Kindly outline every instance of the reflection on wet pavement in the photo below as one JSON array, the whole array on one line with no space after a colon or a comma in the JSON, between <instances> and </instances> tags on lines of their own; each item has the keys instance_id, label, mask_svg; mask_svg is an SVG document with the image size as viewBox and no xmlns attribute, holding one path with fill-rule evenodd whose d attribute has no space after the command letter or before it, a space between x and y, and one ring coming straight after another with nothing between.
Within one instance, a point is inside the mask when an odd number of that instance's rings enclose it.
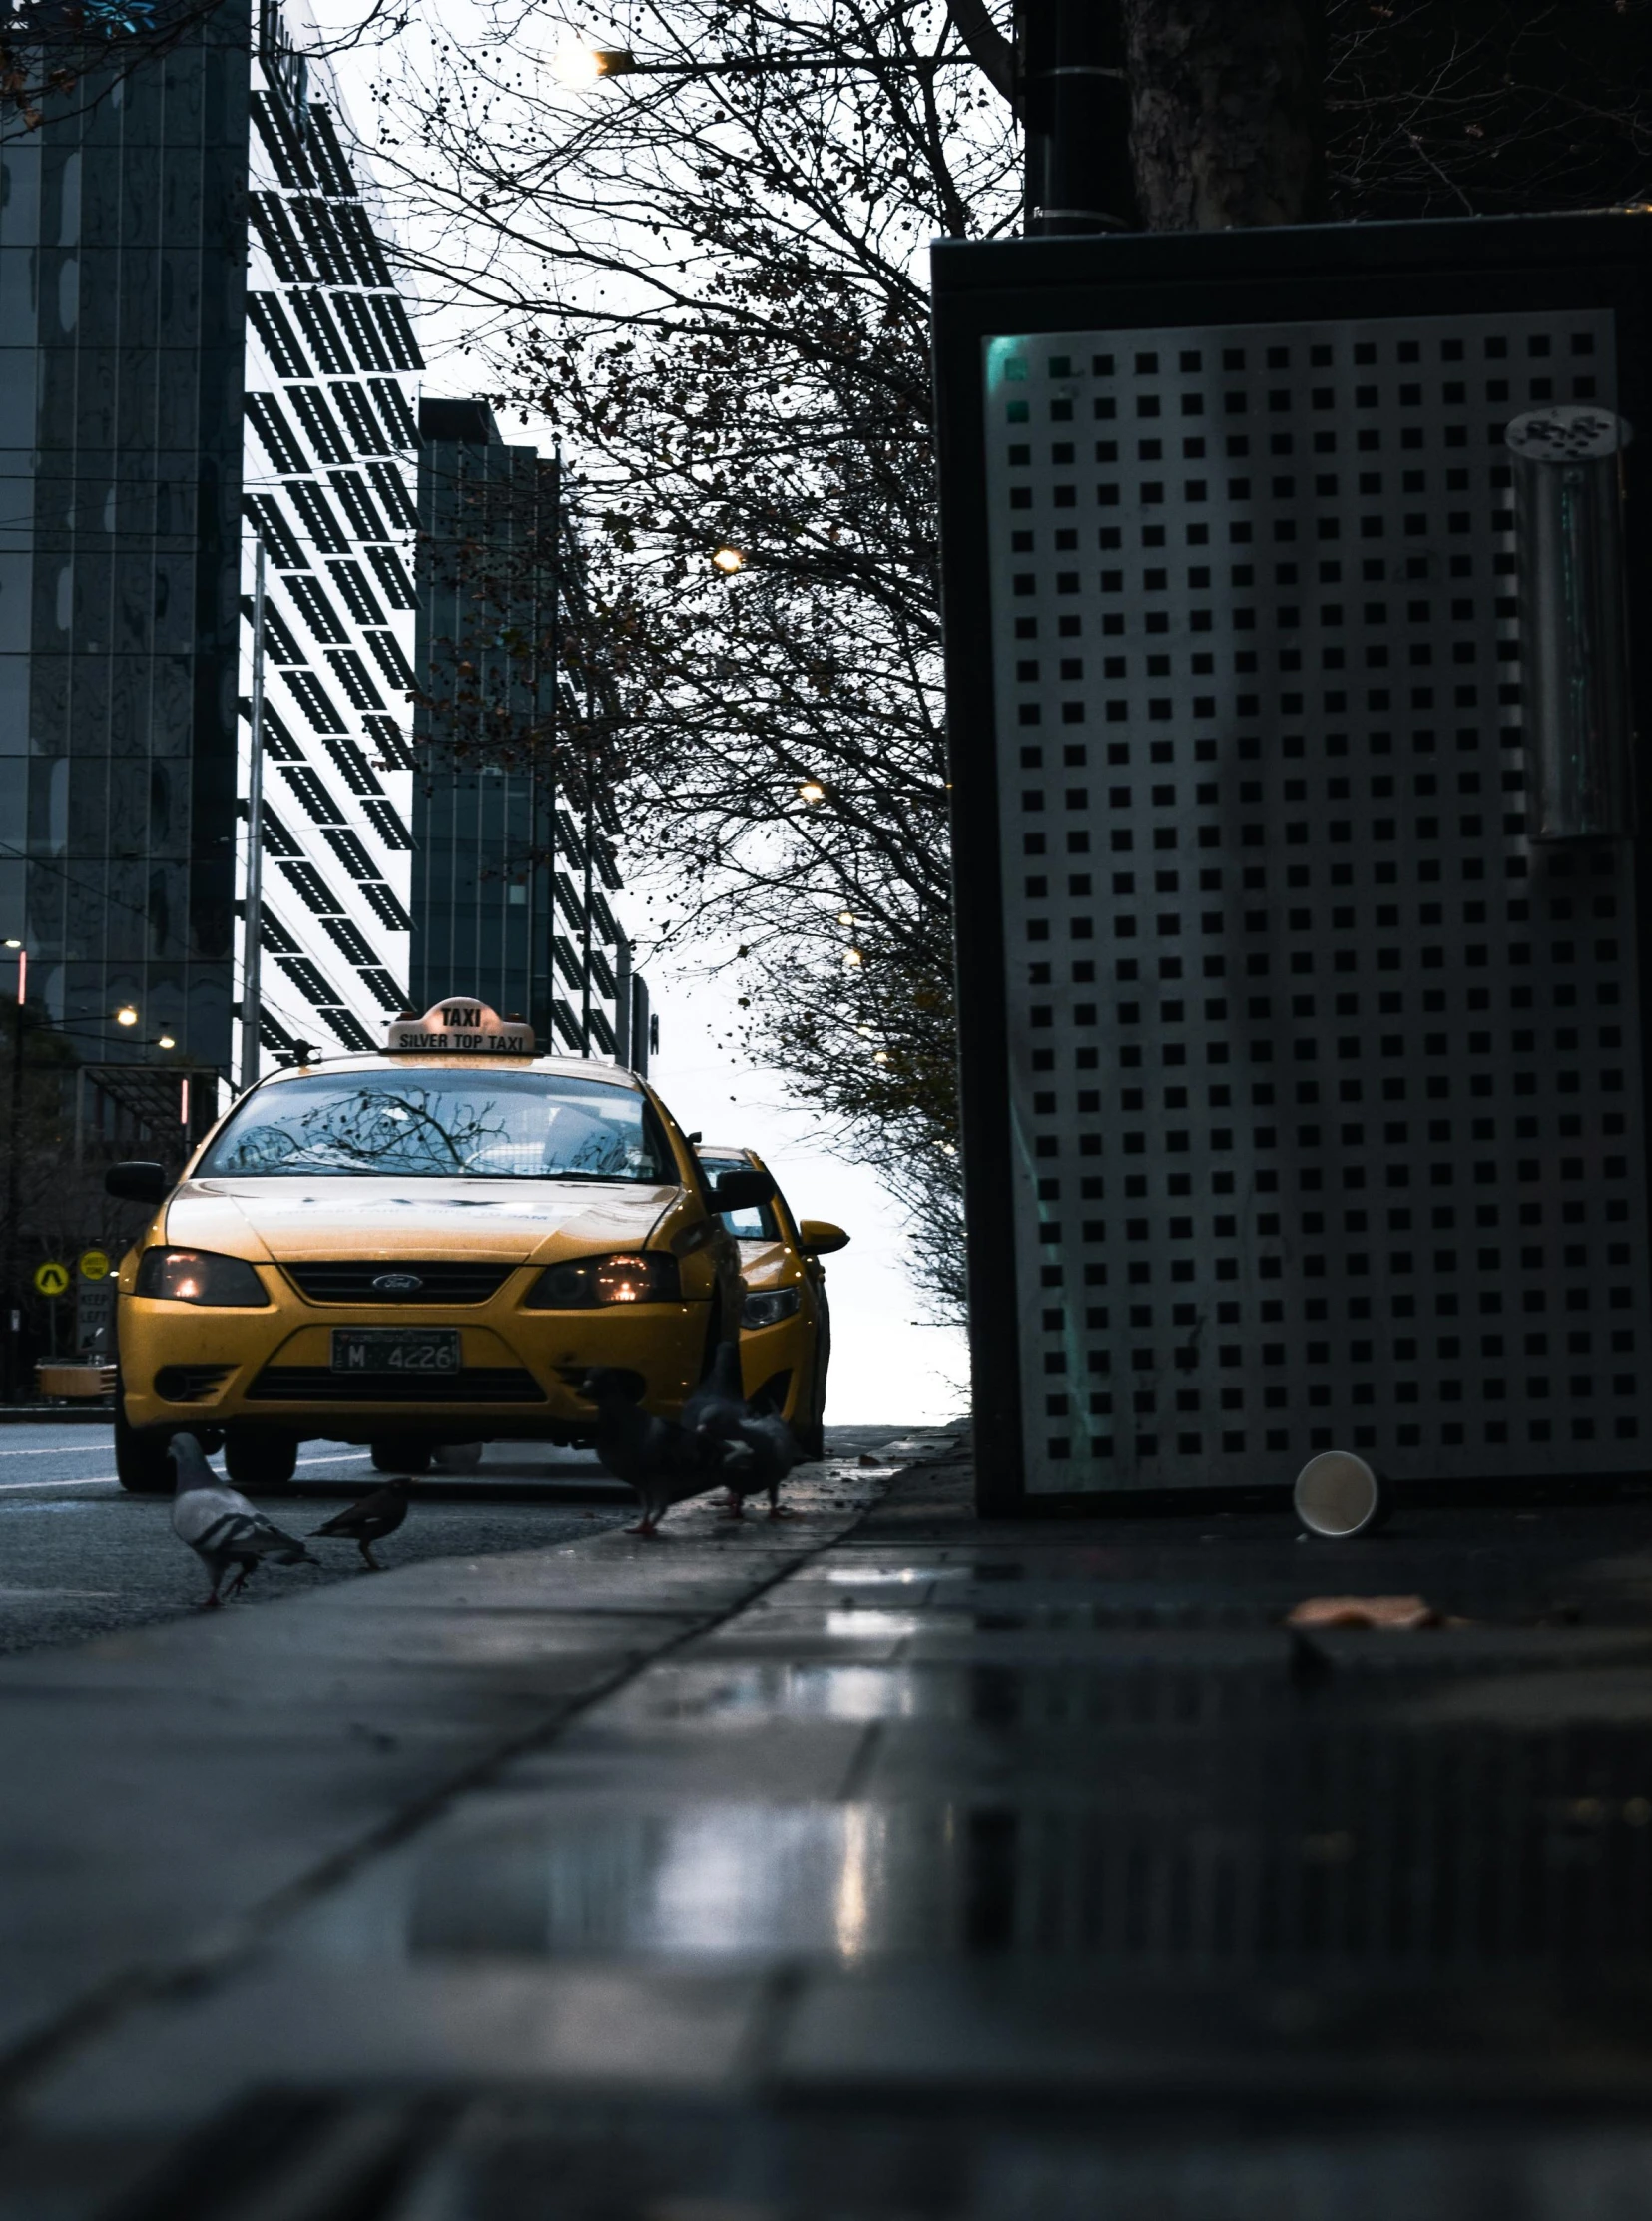
<instances>
[{"instance_id":1,"label":"reflection on wet pavement","mask_svg":"<svg viewBox=\"0 0 1652 2221\"><path fill-rule=\"evenodd\" d=\"M260 2179L242 2201L152 2201L134 2221L274 2213L409 2221L1629 2221L1651 2209L1652 2155L1652 1576L1640 1504L1526 1514L1401 1509L1389 1541L1350 1548L1303 1544L1277 1515L976 1526L961 1477L889 1501L849 1534L751 1577L757 1536L567 1554L559 1619L576 1649L600 1620L650 1665L587 1683L588 1699L264 1930L231 1978L182 1986L58 2073L51 2113L68 2151L87 2121L173 2120L256 2087L259 2134L278 2115L297 2173L387 2137L408 2188L386 2202L380 2175L320 2208ZM459 1647L510 1645L543 1564L488 1560L460 1584ZM1452 1623L1397 1633L1287 1627L1305 1597L1415 1590ZM351 1620L362 1642L404 1646L426 1575ZM199 2178L214 2187L241 2151L233 2112L202 2147ZM642 1618L680 1613L684 1634L644 1645ZM556 1647L543 1636L524 1673L551 1672ZM715 1563L727 1605L693 1594Z\"/></svg>"},{"instance_id":2,"label":"reflection on wet pavement","mask_svg":"<svg viewBox=\"0 0 1652 2221\"><path fill-rule=\"evenodd\" d=\"M1206 1972L1297 1966L1459 1966L1652 1956L1652 1750L1622 1706L1652 1660L1652 1631L1625 1598L1633 1573L1603 1574L1598 1535L1560 1559L1513 1547L1433 1550L1431 1594L1476 1606L1473 1623L1405 1635L1326 1634L1305 1645L1281 1624L1287 1609L1326 1577L1281 1522L1257 1522L1215 1554L1152 1530L1147 1543L968 1550L842 1543L627 1685L305 1922L304 1950L430 1961L486 1957L775 1964L1003 1957ZM1338 1585L1399 1586L1423 1553L1402 1535L1390 1552L1333 1558Z\"/></svg>"}]
</instances>

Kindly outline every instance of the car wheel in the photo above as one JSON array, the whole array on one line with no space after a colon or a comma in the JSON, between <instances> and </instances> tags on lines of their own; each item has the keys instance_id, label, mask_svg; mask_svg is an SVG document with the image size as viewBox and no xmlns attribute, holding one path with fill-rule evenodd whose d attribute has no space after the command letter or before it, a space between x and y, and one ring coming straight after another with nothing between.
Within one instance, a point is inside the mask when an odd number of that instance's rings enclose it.
<instances>
[{"instance_id":1,"label":"car wheel","mask_svg":"<svg viewBox=\"0 0 1652 2221\"><path fill-rule=\"evenodd\" d=\"M825 1458L824 1421L824 1384L819 1353L812 1374L808 1399L793 1426L793 1431L807 1460L816 1461Z\"/></svg>"},{"instance_id":2,"label":"car wheel","mask_svg":"<svg viewBox=\"0 0 1652 2221\"><path fill-rule=\"evenodd\" d=\"M117 1379L114 1419L114 1441L117 1478L126 1492L161 1495L173 1493L175 1474L169 1454L170 1430L134 1429L126 1418L123 1389Z\"/></svg>"},{"instance_id":3,"label":"car wheel","mask_svg":"<svg viewBox=\"0 0 1652 2221\"><path fill-rule=\"evenodd\" d=\"M282 1489L291 1481L295 1470L298 1446L296 1438L266 1434L244 1435L231 1431L226 1439L225 1460L228 1476L236 1486L250 1493Z\"/></svg>"},{"instance_id":4,"label":"car wheel","mask_svg":"<svg viewBox=\"0 0 1652 2221\"><path fill-rule=\"evenodd\" d=\"M807 1458L820 1461L826 1456L824 1416L830 1349L828 1328L824 1321L817 1331L814 1361L812 1368L808 1403L794 1430Z\"/></svg>"},{"instance_id":5,"label":"car wheel","mask_svg":"<svg viewBox=\"0 0 1652 2221\"><path fill-rule=\"evenodd\" d=\"M375 1470L391 1474L412 1475L427 1473L431 1465L432 1451L429 1443L407 1437L393 1437L373 1441L370 1445L370 1457Z\"/></svg>"},{"instance_id":6,"label":"car wheel","mask_svg":"<svg viewBox=\"0 0 1652 2221\"><path fill-rule=\"evenodd\" d=\"M723 1309L720 1295L714 1295L709 1310L708 1332L703 1350L700 1370L698 1378L701 1383L710 1377L716 1361L718 1349L723 1338ZM735 1334L738 1341L738 1326Z\"/></svg>"},{"instance_id":7,"label":"car wheel","mask_svg":"<svg viewBox=\"0 0 1652 2221\"><path fill-rule=\"evenodd\" d=\"M442 1470L453 1472L468 1472L477 1470L481 1463L484 1446L482 1442L442 1443L432 1452L434 1464Z\"/></svg>"}]
</instances>

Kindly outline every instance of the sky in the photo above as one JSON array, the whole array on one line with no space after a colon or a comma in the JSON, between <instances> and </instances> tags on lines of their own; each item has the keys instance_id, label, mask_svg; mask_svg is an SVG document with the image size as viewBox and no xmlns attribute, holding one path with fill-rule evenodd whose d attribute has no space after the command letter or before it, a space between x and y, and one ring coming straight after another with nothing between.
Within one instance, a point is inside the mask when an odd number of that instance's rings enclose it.
<instances>
[{"instance_id":1,"label":"sky","mask_svg":"<svg viewBox=\"0 0 1652 2221\"><path fill-rule=\"evenodd\" d=\"M687 964L645 966L661 1028L661 1050L649 1076L685 1130L701 1130L707 1143L755 1148L774 1173L796 1216L826 1219L850 1233L850 1246L826 1262L833 1344L826 1416L828 1424L946 1424L965 1408L967 1364L962 1329L928 1323L903 1266L906 1239L900 1214L870 1171L825 1149L813 1108L789 1101L784 1076L755 1070L717 1038L732 1029L734 987L695 975Z\"/></svg>"},{"instance_id":2,"label":"sky","mask_svg":"<svg viewBox=\"0 0 1652 2221\"><path fill-rule=\"evenodd\" d=\"M774 1172L796 1216L826 1219L844 1228L851 1242L826 1265L833 1346L826 1415L828 1424L917 1426L953 1422L967 1406L967 1356L962 1328L935 1324L905 1271L906 1238L901 1213L871 1171L826 1146L817 1112L789 1098L784 1075L756 1069L720 1038L736 1031L738 987L730 973L720 978L690 953L650 955L643 902L620 897L613 906L635 939L660 1022L661 1050L649 1076L685 1130L700 1129L708 1142L755 1148ZM463 312L435 310L405 287L426 364L420 391L423 396L467 397L489 382L485 361L474 349L474 325ZM370 87L385 58L369 49L338 56L335 67L349 122L364 128L375 113ZM520 423L514 407L500 421L507 442L549 450L550 436ZM396 231L416 245L410 221L386 196L385 214Z\"/></svg>"}]
</instances>

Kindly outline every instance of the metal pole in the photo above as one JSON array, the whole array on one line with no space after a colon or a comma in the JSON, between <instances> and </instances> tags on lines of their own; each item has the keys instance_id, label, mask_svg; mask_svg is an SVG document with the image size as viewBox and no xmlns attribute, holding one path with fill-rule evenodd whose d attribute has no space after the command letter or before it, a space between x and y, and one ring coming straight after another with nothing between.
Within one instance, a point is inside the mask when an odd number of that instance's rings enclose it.
<instances>
[{"instance_id":1,"label":"metal pole","mask_svg":"<svg viewBox=\"0 0 1652 2221\"><path fill-rule=\"evenodd\" d=\"M248 801L248 839L243 970L241 1087L244 1091L255 1084L259 1075L261 1003L263 731L265 636L265 552L261 536L256 543L251 708L251 754Z\"/></svg>"},{"instance_id":2,"label":"metal pole","mask_svg":"<svg viewBox=\"0 0 1652 2221\"><path fill-rule=\"evenodd\" d=\"M27 985L27 949L20 946L17 953L17 975L8 1136L5 1223L5 1299L7 1304L6 1390L9 1400L18 1401L18 1325L21 1314L20 1297L16 1287L18 1238L19 1174L22 1143L25 1009Z\"/></svg>"},{"instance_id":3,"label":"metal pole","mask_svg":"<svg viewBox=\"0 0 1652 2221\"><path fill-rule=\"evenodd\" d=\"M621 1068L632 1068L633 1062L631 1051L632 952L630 942L622 931L617 942L615 952L615 1061Z\"/></svg>"},{"instance_id":4,"label":"metal pole","mask_svg":"<svg viewBox=\"0 0 1652 2221\"><path fill-rule=\"evenodd\" d=\"M558 1054L555 1015L557 992L556 940L558 911L556 876L558 833L556 812L559 792L557 750L560 721L561 633L560 589L561 573L562 460L560 442L553 450L551 511L550 710L547 742L546 821L548 851L545 867L547 894L545 948L547 974L546 1027L545 1045L547 1053Z\"/></svg>"},{"instance_id":5,"label":"metal pole","mask_svg":"<svg viewBox=\"0 0 1652 2221\"><path fill-rule=\"evenodd\" d=\"M591 715L590 695L587 689L586 706L587 732L584 769L585 783L584 837L585 854L583 900L582 990L581 1055L589 1059L591 1052L591 996L594 788L589 732Z\"/></svg>"},{"instance_id":6,"label":"metal pole","mask_svg":"<svg viewBox=\"0 0 1652 2221\"><path fill-rule=\"evenodd\" d=\"M1130 115L1122 0L1021 0L1016 10L1019 104L1024 131L1026 233L1043 236L1132 229L1138 221L1129 149Z\"/></svg>"}]
</instances>

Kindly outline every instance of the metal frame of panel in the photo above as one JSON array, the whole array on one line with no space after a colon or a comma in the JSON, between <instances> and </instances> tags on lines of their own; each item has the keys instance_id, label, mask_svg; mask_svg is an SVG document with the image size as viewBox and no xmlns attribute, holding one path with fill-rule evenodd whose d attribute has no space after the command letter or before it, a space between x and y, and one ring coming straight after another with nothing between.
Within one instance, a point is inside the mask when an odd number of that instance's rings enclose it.
<instances>
[{"instance_id":1,"label":"metal frame of panel","mask_svg":"<svg viewBox=\"0 0 1652 2221\"><path fill-rule=\"evenodd\" d=\"M1641 1373L1652 1336L1635 849L1626 843L1536 849L1525 838L1516 568L1505 421L1546 400L1594 399L1636 416L1646 325L1644 218L1606 217L936 249L935 281L957 874L967 1193L981 1501L989 1508L1123 1491L1282 1483L1319 1447L1358 1447L1394 1479L1639 1471L1652 1433ZM1647 575L1635 504L1630 561Z\"/></svg>"}]
</instances>

